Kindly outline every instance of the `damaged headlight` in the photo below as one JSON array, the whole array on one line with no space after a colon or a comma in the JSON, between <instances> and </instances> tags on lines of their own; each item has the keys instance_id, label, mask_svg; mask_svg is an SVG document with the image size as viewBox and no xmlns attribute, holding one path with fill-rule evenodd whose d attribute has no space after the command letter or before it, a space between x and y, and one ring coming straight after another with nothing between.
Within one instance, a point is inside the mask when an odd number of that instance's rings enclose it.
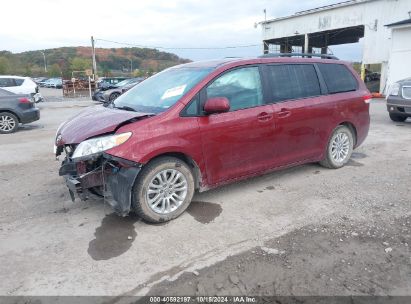
<instances>
[{"instance_id":1,"label":"damaged headlight","mask_svg":"<svg viewBox=\"0 0 411 304\"><path fill-rule=\"evenodd\" d=\"M127 141L131 137L132 133L130 131L125 133L117 134L108 136L104 136L90 139L82 142L78 145L73 154L72 158L78 158L98 153L112 148L120 145Z\"/></svg>"}]
</instances>

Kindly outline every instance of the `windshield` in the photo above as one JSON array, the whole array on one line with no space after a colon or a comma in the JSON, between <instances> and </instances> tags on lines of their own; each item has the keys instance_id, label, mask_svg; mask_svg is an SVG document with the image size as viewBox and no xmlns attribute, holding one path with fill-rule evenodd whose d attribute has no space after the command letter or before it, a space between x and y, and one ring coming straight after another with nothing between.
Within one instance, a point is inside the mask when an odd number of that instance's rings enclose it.
<instances>
[{"instance_id":1,"label":"windshield","mask_svg":"<svg viewBox=\"0 0 411 304\"><path fill-rule=\"evenodd\" d=\"M116 107L131 108L137 111L153 113L157 114L165 111L174 104L195 85L205 77L213 68L183 68L171 68L157 74L141 82L126 93L117 98L112 106Z\"/></svg>"},{"instance_id":2,"label":"windshield","mask_svg":"<svg viewBox=\"0 0 411 304\"><path fill-rule=\"evenodd\" d=\"M124 80L120 82L119 82L115 85L118 87L123 86L130 83L130 81L131 83L133 79L127 79L125 80Z\"/></svg>"}]
</instances>

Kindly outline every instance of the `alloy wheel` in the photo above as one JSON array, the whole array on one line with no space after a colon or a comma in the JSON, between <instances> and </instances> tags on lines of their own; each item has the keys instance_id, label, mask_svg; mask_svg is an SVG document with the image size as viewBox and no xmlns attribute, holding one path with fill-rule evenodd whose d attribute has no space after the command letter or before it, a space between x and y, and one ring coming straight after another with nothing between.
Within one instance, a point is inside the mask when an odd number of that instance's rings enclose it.
<instances>
[{"instance_id":1,"label":"alloy wheel","mask_svg":"<svg viewBox=\"0 0 411 304\"><path fill-rule=\"evenodd\" d=\"M11 131L15 128L16 124L16 122L13 118L13 117L7 115L4 115L0 116L0 131L6 132L10 132Z\"/></svg>"},{"instance_id":2,"label":"alloy wheel","mask_svg":"<svg viewBox=\"0 0 411 304\"><path fill-rule=\"evenodd\" d=\"M155 212L161 214L168 214L179 208L183 203L187 195L187 189L188 185L186 177L179 171L175 169L165 169L156 174L152 179L148 185L146 196L149 207Z\"/></svg>"},{"instance_id":3,"label":"alloy wheel","mask_svg":"<svg viewBox=\"0 0 411 304\"><path fill-rule=\"evenodd\" d=\"M345 161L349 153L350 147L350 140L347 134L343 132L337 134L336 135L333 140L331 146L331 155L334 161L335 161L340 163Z\"/></svg>"}]
</instances>

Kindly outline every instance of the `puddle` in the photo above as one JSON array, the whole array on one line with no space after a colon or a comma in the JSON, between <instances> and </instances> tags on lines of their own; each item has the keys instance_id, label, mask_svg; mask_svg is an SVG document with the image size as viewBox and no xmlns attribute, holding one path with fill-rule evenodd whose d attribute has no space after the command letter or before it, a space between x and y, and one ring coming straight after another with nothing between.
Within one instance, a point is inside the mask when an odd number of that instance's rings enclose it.
<instances>
[{"instance_id":1,"label":"puddle","mask_svg":"<svg viewBox=\"0 0 411 304\"><path fill-rule=\"evenodd\" d=\"M187 211L190 215L194 217L194 219L201 223L206 224L210 223L211 222L220 215L222 211L222 207L219 204L207 202L193 201L187 209Z\"/></svg>"},{"instance_id":2,"label":"puddle","mask_svg":"<svg viewBox=\"0 0 411 304\"><path fill-rule=\"evenodd\" d=\"M127 251L131 246L137 235L137 234L134 228L134 223L139 219L135 216L120 217L114 213L106 215L100 226L96 228L95 237L89 244L88 253L95 260L107 260L119 256Z\"/></svg>"},{"instance_id":3,"label":"puddle","mask_svg":"<svg viewBox=\"0 0 411 304\"><path fill-rule=\"evenodd\" d=\"M358 152L353 152L351 156L351 158L356 159L362 159L367 157L368 156L364 153Z\"/></svg>"},{"instance_id":4,"label":"puddle","mask_svg":"<svg viewBox=\"0 0 411 304\"><path fill-rule=\"evenodd\" d=\"M346 165L347 166L351 166L360 167L365 165L361 163L353 160L351 158Z\"/></svg>"}]
</instances>

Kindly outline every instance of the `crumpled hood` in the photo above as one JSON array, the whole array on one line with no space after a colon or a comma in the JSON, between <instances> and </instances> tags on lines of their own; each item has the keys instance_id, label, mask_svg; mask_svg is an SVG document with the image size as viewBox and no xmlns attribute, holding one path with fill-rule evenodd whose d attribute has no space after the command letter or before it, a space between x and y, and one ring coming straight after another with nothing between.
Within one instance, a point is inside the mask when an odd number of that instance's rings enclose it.
<instances>
[{"instance_id":1,"label":"crumpled hood","mask_svg":"<svg viewBox=\"0 0 411 304\"><path fill-rule=\"evenodd\" d=\"M57 137L61 136L58 141L57 145L70 144L77 144L87 139L101 134L113 132L117 127L120 124L129 120L150 115L149 113L135 112L108 108L99 105L99 106L90 107L86 109L70 119L69 119L61 125L57 132Z\"/></svg>"}]
</instances>

